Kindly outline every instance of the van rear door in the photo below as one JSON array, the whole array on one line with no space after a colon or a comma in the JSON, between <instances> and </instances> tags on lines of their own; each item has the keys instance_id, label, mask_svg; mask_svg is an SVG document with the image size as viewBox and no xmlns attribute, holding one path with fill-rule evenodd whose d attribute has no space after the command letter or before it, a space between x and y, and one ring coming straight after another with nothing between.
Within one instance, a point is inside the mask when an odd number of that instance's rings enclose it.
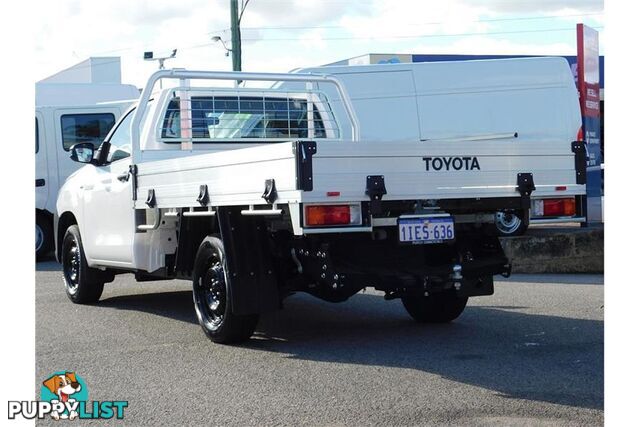
<instances>
[{"instance_id":1,"label":"van rear door","mask_svg":"<svg viewBox=\"0 0 640 427\"><path fill-rule=\"evenodd\" d=\"M445 62L431 63L427 66L414 66L413 70L416 90L421 139L430 141L448 139L482 139L518 133L520 137L544 140L563 141L569 146L581 124L580 119L577 93L568 63L562 58L527 58L500 60Z\"/></svg>"},{"instance_id":2,"label":"van rear door","mask_svg":"<svg viewBox=\"0 0 640 427\"><path fill-rule=\"evenodd\" d=\"M41 112L36 112L35 121L35 129L36 177L35 181L36 193L36 209L46 209L46 207L49 195L49 189L51 184L49 178L49 168L47 162L47 152L45 126Z\"/></svg>"}]
</instances>

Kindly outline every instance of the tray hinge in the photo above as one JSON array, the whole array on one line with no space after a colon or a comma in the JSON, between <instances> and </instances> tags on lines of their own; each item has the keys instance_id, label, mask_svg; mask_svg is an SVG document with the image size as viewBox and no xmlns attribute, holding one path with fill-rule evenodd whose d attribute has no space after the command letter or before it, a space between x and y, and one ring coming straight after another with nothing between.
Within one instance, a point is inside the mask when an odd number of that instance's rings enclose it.
<instances>
[{"instance_id":1,"label":"tray hinge","mask_svg":"<svg viewBox=\"0 0 640 427\"><path fill-rule=\"evenodd\" d=\"M381 209L381 202L383 195L387 194L385 183L383 175L369 175L367 177L365 194L369 196L371 201L370 210L372 214L376 214L380 213Z\"/></svg>"},{"instance_id":2,"label":"tray hinge","mask_svg":"<svg viewBox=\"0 0 640 427\"><path fill-rule=\"evenodd\" d=\"M304 191L313 191L312 157L317 151L317 145L315 141L296 141L294 147L296 157L297 169L297 189Z\"/></svg>"},{"instance_id":3,"label":"tray hinge","mask_svg":"<svg viewBox=\"0 0 640 427\"><path fill-rule=\"evenodd\" d=\"M275 179L269 179L265 180L265 188L262 197L267 203L273 204L277 198L277 192L275 183Z\"/></svg>"},{"instance_id":4,"label":"tray hinge","mask_svg":"<svg viewBox=\"0 0 640 427\"><path fill-rule=\"evenodd\" d=\"M534 182L532 173L518 173L517 178L517 189L521 196L522 206L523 209L530 209L530 197L532 193L536 188Z\"/></svg>"},{"instance_id":5,"label":"tray hinge","mask_svg":"<svg viewBox=\"0 0 640 427\"><path fill-rule=\"evenodd\" d=\"M209 200L208 186L205 183L204 185L200 185L199 190L199 194L196 200L201 206L205 206L208 204Z\"/></svg>"},{"instance_id":6,"label":"tray hinge","mask_svg":"<svg viewBox=\"0 0 640 427\"><path fill-rule=\"evenodd\" d=\"M571 149L575 156L575 164L576 180L576 184L586 184L586 165L587 159L586 150L586 146L584 141L573 141L571 144Z\"/></svg>"}]
</instances>

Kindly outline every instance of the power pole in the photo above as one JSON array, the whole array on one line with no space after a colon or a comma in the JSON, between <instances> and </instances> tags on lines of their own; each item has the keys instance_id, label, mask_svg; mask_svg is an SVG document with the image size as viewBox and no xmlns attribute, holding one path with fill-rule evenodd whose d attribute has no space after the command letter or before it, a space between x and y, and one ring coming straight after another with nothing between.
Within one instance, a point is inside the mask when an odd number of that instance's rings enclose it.
<instances>
[{"instance_id":1,"label":"power pole","mask_svg":"<svg viewBox=\"0 0 640 427\"><path fill-rule=\"evenodd\" d=\"M230 0L231 26L232 46L231 50L232 56L233 71L241 71L241 43L240 26L239 28L240 21L238 11L238 0Z\"/></svg>"}]
</instances>

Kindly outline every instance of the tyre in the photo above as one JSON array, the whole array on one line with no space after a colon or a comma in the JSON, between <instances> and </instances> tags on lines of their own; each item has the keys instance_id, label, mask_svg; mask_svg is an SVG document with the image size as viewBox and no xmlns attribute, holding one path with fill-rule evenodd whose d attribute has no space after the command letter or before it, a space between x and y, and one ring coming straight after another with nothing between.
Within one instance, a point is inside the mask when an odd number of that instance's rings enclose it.
<instances>
[{"instance_id":1,"label":"tyre","mask_svg":"<svg viewBox=\"0 0 640 427\"><path fill-rule=\"evenodd\" d=\"M105 281L103 277L105 275L99 270L90 268L87 264L79 229L77 225L71 225L67 230L63 238L61 249L61 259L66 292L71 301L78 304L90 304L95 303L99 300L103 290Z\"/></svg>"},{"instance_id":2,"label":"tyre","mask_svg":"<svg viewBox=\"0 0 640 427\"><path fill-rule=\"evenodd\" d=\"M258 314L240 315L232 313L231 306L230 290L232 283L229 278L228 271L223 243L218 236L208 236L202 242L196 255L193 278L193 297L196 314L200 325L207 336L216 343L235 343L248 340L254 332L259 318Z\"/></svg>"},{"instance_id":3,"label":"tyre","mask_svg":"<svg viewBox=\"0 0 640 427\"><path fill-rule=\"evenodd\" d=\"M462 313L466 306L468 298L466 297L461 298L457 297L455 291L447 291L440 293L436 293L429 296L424 296L418 295L414 296L402 297L402 303L407 311L414 320L425 323L445 323L450 322L457 318Z\"/></svg>"},{"instance_id":4,"label":"tyre","mask_svg":"<svg viewBox=\"0 0 640 427\"><path fill-rule=\"evenodd\" d=\"M39 260L51 252L53 248L53 228L51 222L47 216L40 213L36 213L35 242L36 259Z\"/></svg>"},{"instance_id":5,"label":"tyre","mask_svg":"<svg viewBox=\"0 0 640 427\"><path fill-rule=\"evenodd\" d=\"M524 234L528 228L528 224L522 218L523 212L505 211L500 211L495 213L495 225L499 235L507 237L510 236L519 236Z\"/></svg>"}]
</instances>

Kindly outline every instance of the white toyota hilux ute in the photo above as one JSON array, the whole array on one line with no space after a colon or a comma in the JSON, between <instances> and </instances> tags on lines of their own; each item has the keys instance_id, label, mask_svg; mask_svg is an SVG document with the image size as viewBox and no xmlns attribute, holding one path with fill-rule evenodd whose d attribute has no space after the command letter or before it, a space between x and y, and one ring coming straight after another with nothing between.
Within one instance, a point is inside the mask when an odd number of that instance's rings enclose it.
<instances>
[{"instance_id":1,"label":"white toyota hilux ute","mask_svg":"<svg viewBox=\"0 0 640 427\"><path fill-rule=\"evenodd\" d=\"M492 228L495 210L529 207L532 192L551 193L561 185L565 194L581 198L585 191L584 146L581 141L540 139L533 131L482 135L482 145L473 139L393 142L360 140L360 127L344 85L331 75L247 73L163 70L151 75L136 106L122 116L98 150L90 144L77 144L71 149L73 159L88 164L69 178L59 192L55 221L56 255L62 265L66 292L74 303L96 303L105 285L120 273L134 273L137 280L191 279L196 316L206 335L215 342L239 342L252 336L260 314L280 308L285 297L302 291L332 302L344 301L368 286L384 292L387 299L400 298L409 314L419 322L450 322L462 313L469 297L493 294L493 275L510 275L510 265ZM302 90L194 86L195 81L304 82ZM577 119L571 114L564 118L568 135L575 135L579 122L577 95L561 101L575 106ZM320 85L331 84L339 95L339 102L333 102L319 89ZM176 86L153 92L159 80L172 80ZM335 118L337 113L348 117L348 126Z\"/></svg>"}]
</instances>

